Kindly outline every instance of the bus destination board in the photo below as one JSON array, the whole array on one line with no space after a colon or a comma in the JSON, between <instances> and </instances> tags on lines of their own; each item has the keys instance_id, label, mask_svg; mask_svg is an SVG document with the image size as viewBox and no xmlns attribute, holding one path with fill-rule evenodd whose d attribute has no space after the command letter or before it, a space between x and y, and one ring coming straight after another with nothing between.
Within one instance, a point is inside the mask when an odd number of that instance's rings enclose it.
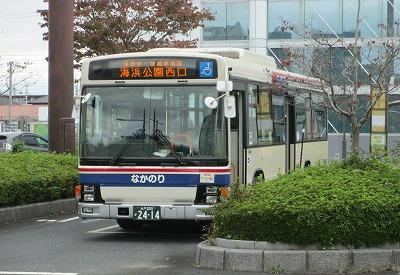
<instances>
[{"instance_id":1,"label":"bus destination board","mask_svg":"<svg viewBox=\"0 0 400 275\"><path fill-rule=\"evenodd\" d=\"M124 58L100 60L92 61L89 65L89 80L112 80L157 79L214 79L218 77L216 60L212 59L198 58L166 57L138 57L134 58Z\"/></svg>"}]
</instances>

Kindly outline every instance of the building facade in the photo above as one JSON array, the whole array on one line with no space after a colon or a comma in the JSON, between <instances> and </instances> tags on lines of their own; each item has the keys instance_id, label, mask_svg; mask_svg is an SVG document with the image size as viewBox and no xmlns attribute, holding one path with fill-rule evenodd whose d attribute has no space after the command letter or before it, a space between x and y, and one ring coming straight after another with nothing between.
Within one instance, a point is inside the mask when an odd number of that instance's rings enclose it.
<instances>
[{"instance_id":1,"label":"building facade","mask_svg":"<svg viewBox=\"0 0 400 275\"><path fill-rule=\"evenodd\" d=\"M38 95L40 96L32 95L28 96L13 96L12 104L10 110L9 100L7 96L0 97L0 131L28 131L37 133L47 137L48 105L48 96ZM9 122L9 115L11 115L11 122Z\"/></svg>"},{"instance_id":2,"label":"building facade","mask_svg":"<svg viewBox=\"0 0 400 275\"><path fill-rule=\"evenodd\" d=\"M233 0L208 0L202 1L196 0L196 5L209 10L215 14L215 20L205 22L204 27L196 32L195 36L199 38L201 47L241 47L260 53L272 55L271 50L280 49L283 45L293 47L303 47L305 43L301 36L309 30L318 31L322 35L333 38L337 36L351 42L355 35L354 30L357 14L357 0L249 0L245 1ZM377 38L399 36L400 0L361 0L361 7L360 14L361 18L359 35L364 38ZM286 22L290 23L297 27L295 31L282 30L282 26Z\"/></svg>"},{"instance_id":3,"label":"building facade","mask_svg":"<svg viewBox=\"0 0 400 275\"><path fill-rule=\"evenodd\" d=\"M194 36L198 38L200 47L240 47L259 53L269 55L275 58L280 68L307 75L311 74L303 68L287 63L285 49L293 49L303 53L304 59L310 59L315 58L315 52L306 45L310 43L303 37L312 34L333 41L340 37L347 44L354 42L358 0L210 0L197 0L193 2L198 6L210 10L215 16L215 20L205 22L204 27L194 31ZM363 73L375 69L373 59L379 56L384 50L379 42L389 39L400 41L400 0L360 0L360 18L358 35L361 39L360 48L360 62L365 69ZM329 117L329 132L334 136L351 130L350 122L331 111ZM394 105L388 109L388 133L393 136L400 135L400 105ZM343 61L348 53L342 44L338 44L333 62L338 64ZM365 150L369 150L369 142L370 122L366 122L362 130L364 136L362 141ZM393 62L393 81L400 84L400 59L396 58ZM400 92L388 96L389 102L400 100ZM369 86L365 85L366 94L360 96L361 101L368 102ZM343 65L337 65L335 69L337 73L341 72ZM381 46L374 47L374 43Z\"/></svg>"}]
</instances>

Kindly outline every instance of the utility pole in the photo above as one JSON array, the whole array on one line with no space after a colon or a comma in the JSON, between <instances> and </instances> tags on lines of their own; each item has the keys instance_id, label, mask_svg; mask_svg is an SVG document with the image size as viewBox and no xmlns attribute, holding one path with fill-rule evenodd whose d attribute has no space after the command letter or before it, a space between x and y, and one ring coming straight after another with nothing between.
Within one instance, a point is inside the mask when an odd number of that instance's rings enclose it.
<instances>
[{"instance_id":1,"label":"utility pole","mask_svg":"<svg viewBox=\"0 0 400 275\"><path fill-rule=\"evenodd\" d=\"M73 104L73 4L74 0L49 0L48 20L49 28L49 120L49 150L59 153L67 151L74 152L74 127L70 120Z\"/></svg>"},{"instance_id":2,"label":"utility pole","mask_svg":"<svg viewBox=\"0 0 400 275\"><path fill-rule=\"evenodd\" d=\"M13 69L14 64L11 60L9 63L9 98L8 115L8 124L9 132L11 132L11 117L12 101L12 97L13 85L12 81Z\"/></svg>"}]
</instances>

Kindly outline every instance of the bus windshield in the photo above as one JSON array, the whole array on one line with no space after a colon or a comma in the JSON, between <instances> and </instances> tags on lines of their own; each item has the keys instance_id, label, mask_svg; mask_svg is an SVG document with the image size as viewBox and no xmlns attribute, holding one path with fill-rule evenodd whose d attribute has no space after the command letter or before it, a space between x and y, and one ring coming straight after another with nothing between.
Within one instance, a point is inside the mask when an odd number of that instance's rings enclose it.
<instances>
[{"instance_id":1,"label":"bus windshield","mask_svg":"<svg viewBox=\"0 0 400 275\"><path fill-rule=\"evenodd\" d=\"M223 100L219 100L219 106L212 110L206 107L204 103L205 97L210 96L215 98L219 96L215 86L188 86L120 87L103 87L86 87L82 93L90 96L86 102L82 103L81 118L81 131L80 135L81 147L80 153L81 157L105 159L113 159L119 154L118 159L121 160L134 162L142 160L176 161L178 154L178 159L194 160L219 159L227 159L227 129L223 111Z\"/></svg>"}]
</instances>

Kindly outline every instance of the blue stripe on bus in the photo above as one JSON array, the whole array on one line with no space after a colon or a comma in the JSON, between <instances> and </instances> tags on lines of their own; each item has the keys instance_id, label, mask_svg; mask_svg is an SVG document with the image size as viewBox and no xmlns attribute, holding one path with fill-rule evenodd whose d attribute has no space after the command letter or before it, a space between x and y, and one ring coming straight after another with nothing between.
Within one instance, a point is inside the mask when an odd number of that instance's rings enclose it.
<instances>
[{"instance_id":1,"label":"blue stripe on bus","mask_svg":"<svg viewBox=\"0 0 400 275\"><path fill-rule=\"evenodd\" d=\"M80 174L79 178L80 184L88 184L106 186L112 186L116 187L120 186L143 187L195 187L199 184L200 178L200 174L157 174L153 175L139 174ZM209 184L221 186L229 185L230 179L230 174L224 175L215 175L214 182Z\"/></svg>"}]
</instances>

